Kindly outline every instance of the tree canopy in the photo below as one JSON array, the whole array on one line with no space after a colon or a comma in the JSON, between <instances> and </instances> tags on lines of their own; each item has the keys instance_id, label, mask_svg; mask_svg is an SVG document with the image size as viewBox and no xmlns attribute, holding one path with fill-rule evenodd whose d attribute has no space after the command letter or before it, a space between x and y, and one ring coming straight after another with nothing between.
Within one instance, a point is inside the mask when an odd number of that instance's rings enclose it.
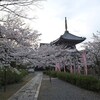
<instances>
[{"instance_id":1,"label":"tree canopy","mask_svg":"<svg viewBox=\"0 0 100 100\"><path fill-rule=\"evenodd\" d=\"M18 61L23 62L23 59L32 51L33 51L38 48L38 44L40 39L39 40L39 36L42 35L37 31L31 29L27 26L25 24L19 17L14 14L8 14L8 16L6 18L6 22L3 23L3 25L0 25L0 48L1 48L0 50L1 54L0 52L1 63L6 63L4 62L8 63L6 62L10 63L10 61L14 60Z\"/></svg>"}]
</instances>

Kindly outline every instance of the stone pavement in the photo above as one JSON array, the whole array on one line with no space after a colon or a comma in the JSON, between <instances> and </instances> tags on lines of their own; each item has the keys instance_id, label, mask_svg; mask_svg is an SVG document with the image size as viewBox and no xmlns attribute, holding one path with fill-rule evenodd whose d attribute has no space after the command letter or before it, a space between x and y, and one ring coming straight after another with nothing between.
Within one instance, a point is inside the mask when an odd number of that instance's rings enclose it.
<instances>
[{"instance_id":1,"label":"stone pavement","mask_svg":"<svg viewBox=\"0 0 100 100\"><path fill-rule=\"evenodd\" d=\"M51 84L50 81L50 80L48 76L44 75L43 78L41 85L40 91L39 93L38 100L100 100L100 93L96 93L82 89L68 83L60 80L56 78L52 78L51 80Z\"/></svg>"},{"instance_id":2,"label":"stone pavement","mask_svg":"<svg viewBox=\"0 0 100 100\"><path fill-rule=\"evenodd\" d=\"M43 75L40 71L38 74L37 72L37 75L25 85L11 97L7 100L37 100L38 94L39 94L39 90L40 88Z\"/></svg>"}]
</instances>

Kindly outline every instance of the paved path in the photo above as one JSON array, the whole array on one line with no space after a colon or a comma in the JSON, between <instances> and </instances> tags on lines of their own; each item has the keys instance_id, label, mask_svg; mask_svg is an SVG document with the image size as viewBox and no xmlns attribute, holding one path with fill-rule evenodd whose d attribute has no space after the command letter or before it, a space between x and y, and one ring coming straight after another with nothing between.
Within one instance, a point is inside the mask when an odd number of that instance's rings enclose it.
<instances>
[{"instance_id":1,"label":"paved path","mask_svg":"<svg viewBox=\"0 0 100 100\"><path fill-rule=\"evenodd\" d=\"M37 73L37 75L25 85L18 91L16 92L18 93L16 93L11 97L7 100L37 100L38 95L41 83L43 75L42 73Z\"/></svg>"},{"instance_id":2,"label":"paved path","mask_svg":"<svg viewBox=\"0 0 100 100\"><path fill-rule=\"evenodd\" d=\"M100 100L100 94L99 94L85 90L77 87L66 82L64 82L56 78L53 78L51 82L51 84L49 78L49 77L44 75L43 78L43 79L40 90L38 100Z\"/></svg>"}]
</instances>

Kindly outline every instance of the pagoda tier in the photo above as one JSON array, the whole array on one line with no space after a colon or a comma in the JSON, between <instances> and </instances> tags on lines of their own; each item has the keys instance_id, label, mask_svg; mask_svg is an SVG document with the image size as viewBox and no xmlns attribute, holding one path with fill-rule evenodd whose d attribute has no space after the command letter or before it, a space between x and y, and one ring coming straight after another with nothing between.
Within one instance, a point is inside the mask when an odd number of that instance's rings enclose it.
<instances>
[{"instance_id":1,"label":"pagoda tier","mask_svg":"<svg viewBox=\"0 0 100 100\"><path fill-rule=\"evenodd\" d=\"M81 37L74 35L70 33L69 32L67 29L67 21L65 16L65 33L62 35L56 40L52 42L51 41L51 45L62 45L67 48L73 48L71 49L76 48L75 45L82 42L86 39L85 37Z\"/></svg>"}]
</instances>

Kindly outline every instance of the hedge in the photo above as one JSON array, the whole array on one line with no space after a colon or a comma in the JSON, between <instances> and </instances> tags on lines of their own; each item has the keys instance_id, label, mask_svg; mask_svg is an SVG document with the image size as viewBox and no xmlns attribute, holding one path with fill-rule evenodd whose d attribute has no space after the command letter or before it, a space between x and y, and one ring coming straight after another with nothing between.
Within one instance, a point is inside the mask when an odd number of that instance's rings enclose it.
<instances>
[{"instance_id":1,"label":"hedge","mask_svg":"<svg viewBox=\"0 0 100 100\"><path fill-rule=\"evenodd\" d=\"M44 73L44 74L51 75L53 77L58 77L60 79L75 85L85 89L94 91L99 92L100 90L100 80L96 79L95 77L82 75L77 74L73 74L65 72L61 72L51 71L47 71L45 72Z\"/></svg>"}]
</instances>

